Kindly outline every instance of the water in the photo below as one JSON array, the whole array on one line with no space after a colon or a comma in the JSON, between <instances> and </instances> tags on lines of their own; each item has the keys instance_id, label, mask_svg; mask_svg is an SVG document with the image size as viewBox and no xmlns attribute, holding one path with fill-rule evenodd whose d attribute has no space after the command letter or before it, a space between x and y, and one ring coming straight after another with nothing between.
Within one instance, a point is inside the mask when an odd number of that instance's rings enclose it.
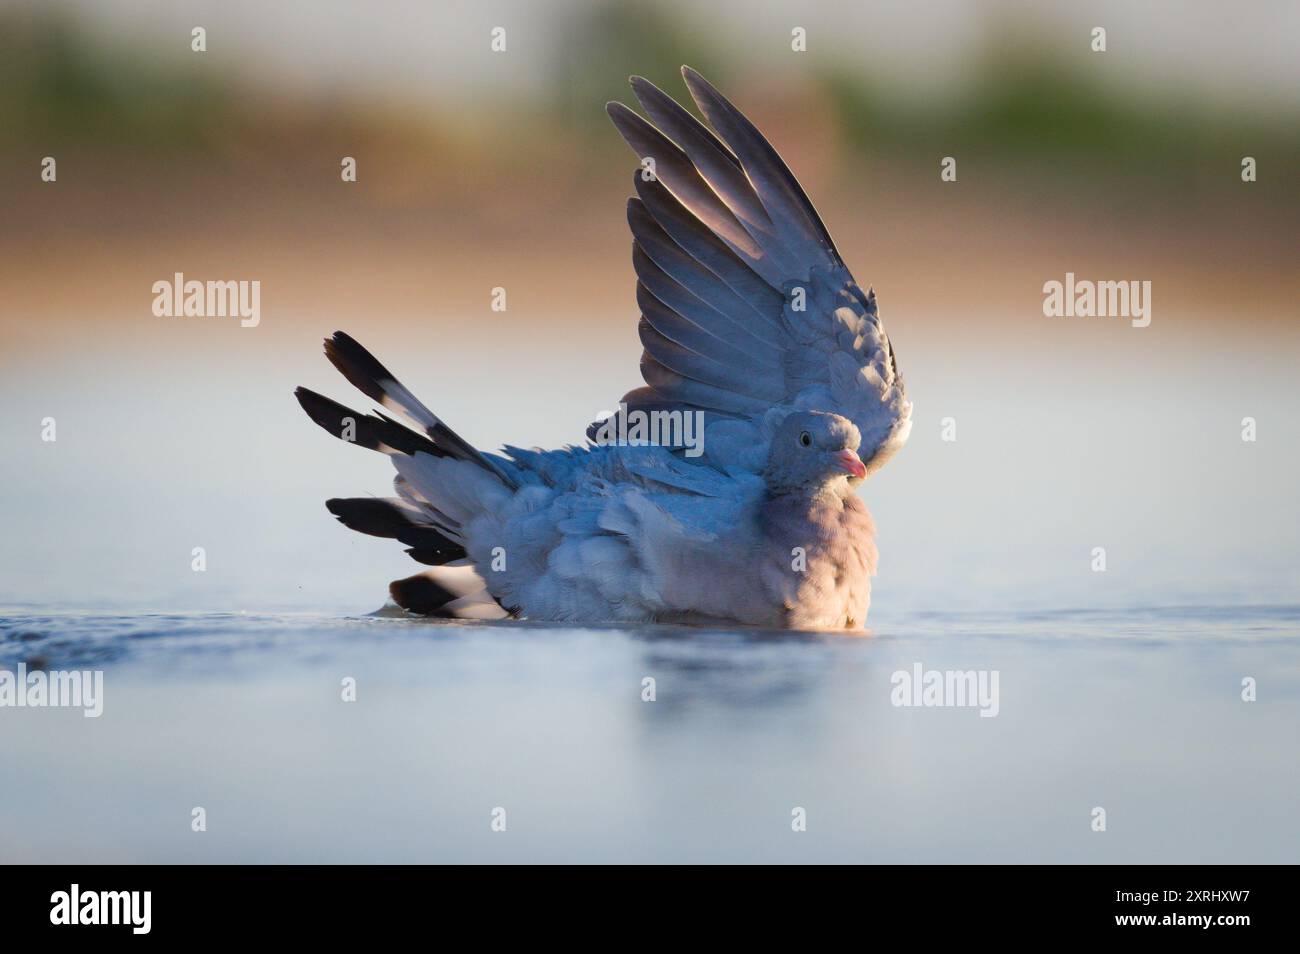
<instances>
[{"instance_id":1,"label":"water","mask_svg":"<svg viewBox=\"0 0 1300 954\"><path fill-rule=\"evenodd\" d=\"M0 859L12 862L832 861L843 862L1295 862L1299 855L1300 606L1016 613L881 613L868 638L742 631L442 622L297 614L54 615L11 610L0 615L0 669L20 663L104 670L104 712L97 720L72 709L0 708ZM927 669L998 670L999 712L991 719L972 708L907 708L891 705L891 675L920 663ZM1241 701L1244 677L1257 679L1258 702ZM191 831L193 808L206 810L207 831ZM1090 829L1095 807L1106 809L1106 832ZM340 700L347 677L356 679L356 702ZM796 807L806 813L807 831L791 831ZM645 678L654 678L655 702L642 701ZM497 808L505 809L506 831L490 827Z\"/></svg>"}]
</instances>

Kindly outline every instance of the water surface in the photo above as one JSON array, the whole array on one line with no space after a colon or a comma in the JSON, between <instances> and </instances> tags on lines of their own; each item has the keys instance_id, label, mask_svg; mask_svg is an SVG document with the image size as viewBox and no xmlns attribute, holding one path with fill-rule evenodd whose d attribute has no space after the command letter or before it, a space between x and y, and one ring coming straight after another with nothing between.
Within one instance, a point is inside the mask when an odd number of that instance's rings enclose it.
<instances>
[{"instance_id":1,"label":"water surface","mask_svg":"<svg viewBox=\"0 0 1300 954\"><path fill-rule=\"evenodd\" d=\"M37 862L810 861L865 862L1295 862L1299 857L1300 606L1052 612L881 614L870 637L645 627L470 624L299 614L47 614L12 608L0 615L0 669L27 664L104 670L104 713L96 720L69 709L0 709L0 860ZM925 669L998 671L999 715L986 719L974 708L904 708L891 705L891 675L920 663ZM191 831L192 809L206 810L207 832ZM1257 702L1241 700L1245 677L1257 680ZM1091 830L1095 807L1106 809L1106 832ZM806 813L807 831L791 830L796 808ZM347 678L355 679L356 702L341 699ZM505 809L506 831L491 830L497 808ZM643 701L645 679L654 679L655 701Z\"/></svg>"}]
</instances>

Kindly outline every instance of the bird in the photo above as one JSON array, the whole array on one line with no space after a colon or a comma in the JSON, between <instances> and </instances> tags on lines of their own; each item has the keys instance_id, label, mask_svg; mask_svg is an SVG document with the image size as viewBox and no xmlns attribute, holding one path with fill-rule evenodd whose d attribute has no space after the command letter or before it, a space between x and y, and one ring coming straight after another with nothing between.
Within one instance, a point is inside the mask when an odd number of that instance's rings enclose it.
<instances>
[{"instance_id":1,"label":"bird","mask_svg":"<svg viewBox=\"0 0 1300 954\"><path fill-rule=\"evenodd\" d=\"M801 630L862 630L866 623L877 560L874 523L858 491L908 440L912 407L872 289L856 283L819 215L787 165L749 119L695 70L681 67L686 88L707 125L658 87L638 75L629 80L645 116L616 101L605 107L616 128L639 159L626 214L632 235L643 384L624 394L617 412L586 427L586 443L546 451L505 445L499 453L481 452L455 433L355 339L340 330L325 340L325 355L378 409L364 414L300 386L294 395L311 420L334 436L388 456L396 471L393 498L330 498L327 510L352 531L398 540L425 570L388 587L395 606L416 616L712 626L722 624Z\"/></svg>"}]
</instances>

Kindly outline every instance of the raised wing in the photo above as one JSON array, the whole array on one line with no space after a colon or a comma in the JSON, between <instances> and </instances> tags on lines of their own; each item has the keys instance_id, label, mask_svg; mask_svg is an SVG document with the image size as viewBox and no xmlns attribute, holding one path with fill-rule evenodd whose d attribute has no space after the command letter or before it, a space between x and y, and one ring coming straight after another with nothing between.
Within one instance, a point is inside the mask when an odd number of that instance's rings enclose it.
<instances>
[{"instance_id":1,"label":"raised wing","mask_svg":"<svg viewBox=\"0 0 1300 954\"><path fill-rule=\"evenodd\" d=\"M629 200L628 219L633 235L645 385L622 398L630 411L703 411L706 423L704 453L716 467L761 470L773 429L788 411L809 409L836 412L852 420L863 434L860 454L870 473L879 468L907 439L911 409L890 343L879 318L874 291L863 292L849 272L806 194L766 138L727 100L695 71L682 67L691 96L717 135L645 78L632 77L632 87L650 122L618 102L607 108L620 133L643 161L634 178L637 197ZM587 433L595 440L599 421Z\"/></svg>"}]
</instances>

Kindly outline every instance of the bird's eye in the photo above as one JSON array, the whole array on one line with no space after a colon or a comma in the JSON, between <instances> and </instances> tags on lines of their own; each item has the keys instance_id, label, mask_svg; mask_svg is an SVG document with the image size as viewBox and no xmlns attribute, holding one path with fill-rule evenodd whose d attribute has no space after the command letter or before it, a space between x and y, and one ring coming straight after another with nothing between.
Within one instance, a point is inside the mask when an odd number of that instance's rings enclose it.
<instances>
[{"instance_id":1,"label":"bird's eye","mask_svg":"<svg viewBox=\"0 0 1300 954\"><path fill-rule=\"evenodd\" d=\"M805 447L810 447L812 444L812 439L810 434L806 431L800 433L799 438L799 443Z\"/></svg>"}]
</instances>

